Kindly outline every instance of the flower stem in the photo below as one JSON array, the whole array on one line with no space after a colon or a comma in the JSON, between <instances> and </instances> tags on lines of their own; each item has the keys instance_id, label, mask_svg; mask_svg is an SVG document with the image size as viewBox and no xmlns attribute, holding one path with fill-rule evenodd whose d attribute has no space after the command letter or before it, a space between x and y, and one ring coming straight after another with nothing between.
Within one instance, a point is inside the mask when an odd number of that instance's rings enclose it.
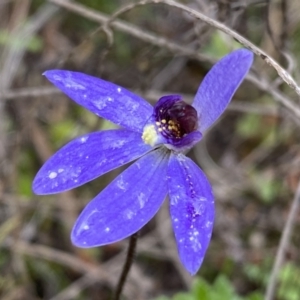
<instances>
[{"instance_id":1,"label":"flower stem","mask_svg":"<svg viewBox=\"0 0 300 300\"><path fill-rule=\"evenodd\" d=\"M124 286L127 278L134 259L138 236L139 236L139 232L135 232L130 238L128 249L127 251L126 260L123 267L122 272L119 278L115 293L112 299L115 300L119 300Z\"/></svg>"}]
</instances>

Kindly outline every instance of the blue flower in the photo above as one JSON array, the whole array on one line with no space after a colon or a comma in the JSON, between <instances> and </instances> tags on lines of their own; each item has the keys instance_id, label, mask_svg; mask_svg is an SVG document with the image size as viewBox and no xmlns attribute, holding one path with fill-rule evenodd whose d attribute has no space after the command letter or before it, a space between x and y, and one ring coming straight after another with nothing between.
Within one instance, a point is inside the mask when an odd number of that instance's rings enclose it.
<instances>
[{"instance_id":1,"label":"blue flower","mask_svg":"<svg viewBox=\"0 0 300 300\"><path fill-rule=\"evenodd\" d=\"M186 104L179 94L161 97L154 107L137 95L115 84L80 73L54 69L43 74L58 88L76 102L97 115L124 128L90 133L75 139L67 144L49 159L40 170L33 181L33 189L36 194L51 194L66 191L81 185L130 162L136 161L116 178L85 207L75 224L70 237L74 245L85 248L110 244L128 237L143 227L157 212L168 194L170 201L170 214L179 254L182 263L191 274L195 274L200 267L211 238L214 218L214 199L211 186L202 170L190 159L183 154L201 139L203 134L219 117L223 112L251 66L253 59L252 53L244 48L233 52L221 59L207 74L199 88L192 105Z\"/></svg>"}]
</instances>

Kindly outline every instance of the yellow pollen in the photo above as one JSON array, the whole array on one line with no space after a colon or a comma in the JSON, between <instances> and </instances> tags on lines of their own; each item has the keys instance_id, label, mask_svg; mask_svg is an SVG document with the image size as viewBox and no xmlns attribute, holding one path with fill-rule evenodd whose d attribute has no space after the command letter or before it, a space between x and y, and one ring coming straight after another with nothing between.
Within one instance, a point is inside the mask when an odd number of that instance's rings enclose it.
<instances>
[{"instance_id":1,"label":"yellow pollen","mask_svg":"<svg viewBox=\"0 0 300 300\"><path fill-rule=\"evenodd\" d=\"M161 123L157 121L156 124L158 126L162 125L161 124Z\"/></svg>"},{"instance_id":2,"label":"yellow pollen","mask_svg":"<svg viewBox=\"0 0 300 300\"><path fill-rule=\"evenodd\" d=\"M144 143L148 144L152 146L155 146L156 143L158 138L158 135L156 131L155 126L151 124L152 125L147 125L145 126L143 131L142 138L144 142ZM160 131L161 128L157 129Z\"/></svg>"},{"instance_id":3,"label":"yellow pollen","mask_svg":"<svg viewBox=\"0 0 300 300\"><path fill-rule=\"evenodd\" d=\"M166 124L166 120L164 119L160 121L162 122L160 123Z\"/></svg>"}]
</instances>

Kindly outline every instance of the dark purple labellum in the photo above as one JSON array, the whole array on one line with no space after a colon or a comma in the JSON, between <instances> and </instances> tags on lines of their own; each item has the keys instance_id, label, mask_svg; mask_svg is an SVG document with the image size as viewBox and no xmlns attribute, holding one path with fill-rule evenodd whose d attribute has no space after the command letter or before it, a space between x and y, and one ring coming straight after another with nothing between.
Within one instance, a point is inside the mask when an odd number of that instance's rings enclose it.
<instances>
[{"instance_id":1,"label":"dark purple labellum","mask_svg":"<svg viewBox=\"0 0 300 300\"><path fill-rule=\"evenodd\" d=\"M177 140L194 131L197 130L198 124L198 118L196 109L192 106L181 100L180 96L174 95L165 96L160 99L155 107L155 120L158 127L158 131L165 137L170 141L170 140L174 142Z\"/></svg>"},{"instance_id":2,"label":"dark purple labellum","mask_svg":"<svg viewBox=\"0 0 300 300\"><path fill-rule=\"evenodd\" d=\"M197 112L194 107L188 104L183 101L179 101L173 104L173 106L167 110L167 114L169 118L175 125L179 129L179 133L180 137L181 137L186 134L190 133L197 129L198 121Z\"/></svg>"}]
</instances>

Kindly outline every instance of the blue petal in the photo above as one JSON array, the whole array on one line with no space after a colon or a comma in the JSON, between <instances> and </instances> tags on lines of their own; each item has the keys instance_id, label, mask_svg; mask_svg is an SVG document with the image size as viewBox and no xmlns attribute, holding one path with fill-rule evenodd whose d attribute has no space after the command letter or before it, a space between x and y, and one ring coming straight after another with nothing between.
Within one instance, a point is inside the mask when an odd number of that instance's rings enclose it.
<instances>
[{"instance_id":1,"label":"blue petal","mask_svg":"<svg viewBox=\"0 0 300 300\"><path fill-rule=\"evenodd\" d=\"M81 73L62 70L52 70L50 71L46 71L44 74L54 85L76 102L97 115L125 128L133 130L133 131L142 132L144 125L151 115L153 111L153 107L143 99L137 95L129 91L124 88L109 82Z\"/></svg>"},{"instance_id":2,"label":"blue petal","mask_svg":"<svg viewBox=\"0 0 300 300\"><path fill-rule=\"evenodd\" d=\"M253 53L245 49L239 49L227 55L214 65L202 82L198 90L194 100L193 105L198 112L199 118L199 128L202 133L215 122L225 110L235 92L251 67L253 60Z\"/></svg>"},{"instance_id":3,"label":"blue petal","mask_svg":"<svg viewBox=\"0 0 300 300\"><path fill-rule=\"evenodd\" d=\"M170 212L179 254L181 260L186 269L193 275L197 272L201 265L210 241L212 232L214 217L214 199L211 186L205 175L193 161L181 154L175 155L170 156L168 171L170 203Z\"/></svg>"},{"instance_id":4,"label":"blue petal","mask_svg":"<svg viewBox=\"0 0 300 300\"><path fill-rule=\"evenodd\" d=\"M167 163L169 156L165 150L157 150L148 154L133 164L121 174L95 198L86 206L76 222L72 231L71 238L74 245L85 248L103 245L115 242L130 236L144 226L157 212L167 194L167 185L166 181Z\"/></svg>"},{"instance_id":5,"label":"blue petal","mask_svg":"<svg viewBox=\"0 0 300 300\"><path fill-rule=\"evenodd\" d=\"M139 133L121 129L119 130L110 130L91 133L75 139L67 144L56 153L45 163L36 176L33 183L33 191L37 194L50 194L65 191L81 185L98 177L103 174L138 158L153 148L143 142Z\"/></svg>"}]
</instances>

